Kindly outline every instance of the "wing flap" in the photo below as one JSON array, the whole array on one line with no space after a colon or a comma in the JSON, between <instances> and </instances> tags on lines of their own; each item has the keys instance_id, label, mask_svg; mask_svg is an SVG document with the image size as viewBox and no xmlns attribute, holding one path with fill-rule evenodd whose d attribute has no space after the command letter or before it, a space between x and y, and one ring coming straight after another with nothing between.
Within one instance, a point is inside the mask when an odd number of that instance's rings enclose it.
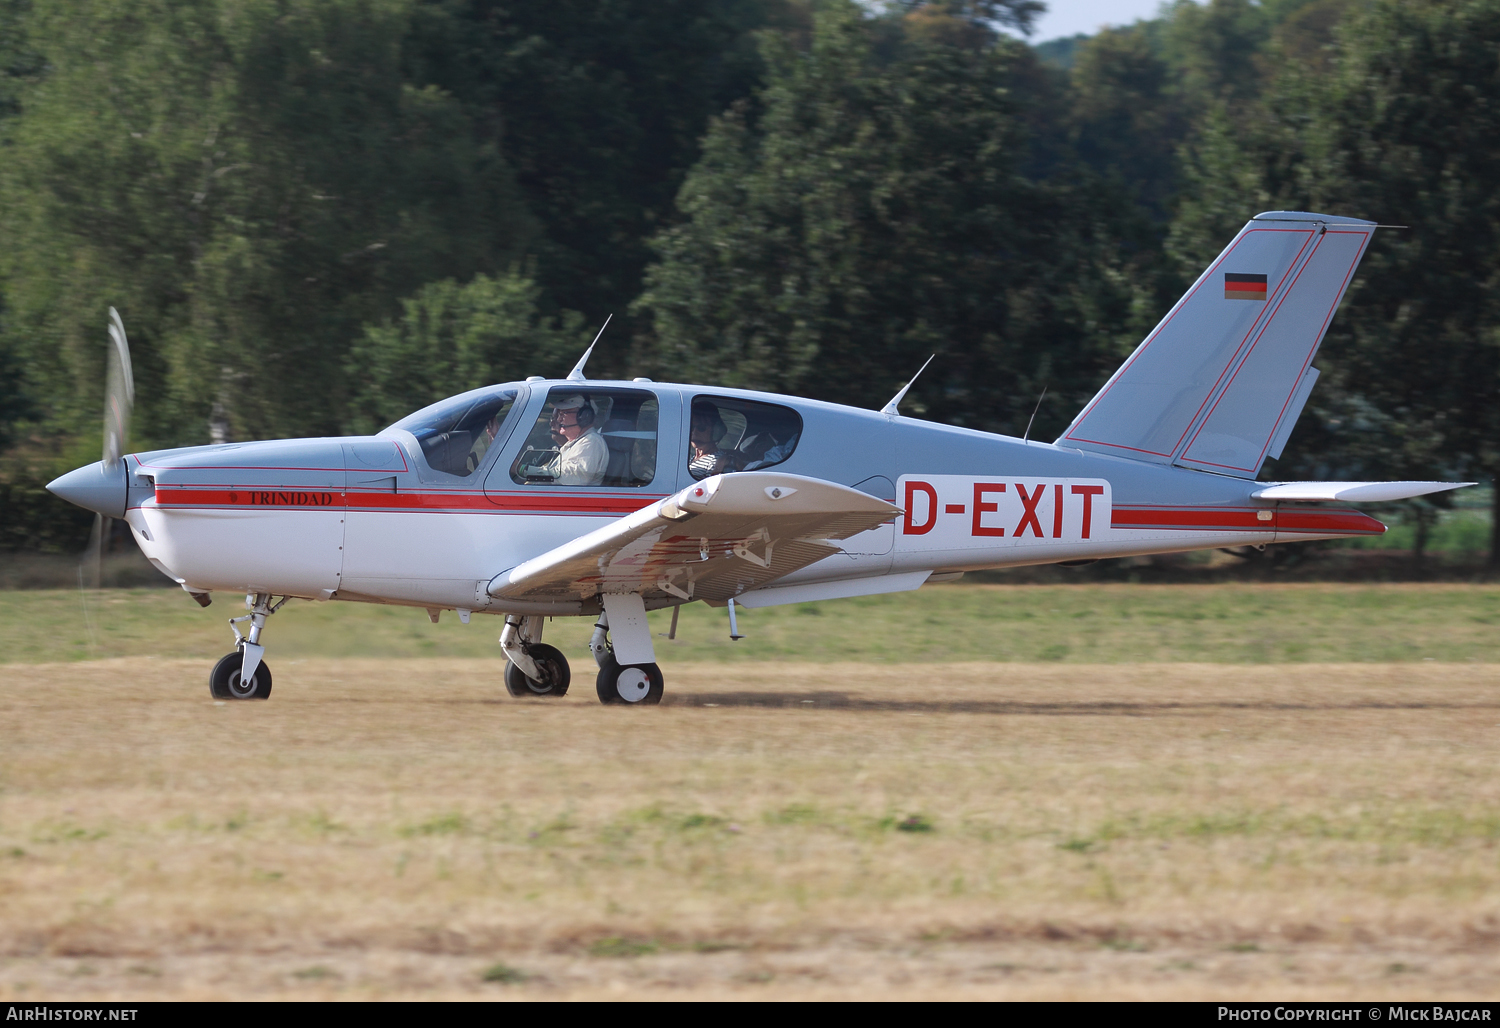
<instances>
[{"instance_id":1,"label":"wing flap","mask_svg":"<svg viewBox=\"0 0 1500 1028\"><path fill-rule=\"evenodd\" d=\"M1290 501L1304 501L1383 502L1411 498L1474 485L1474 483L1404 481L1392 482L1325 482L1300 482L1276 484L1253 492L1251 496L1256 499Z\"/></svg>"},{"instance_id":2,"label":"wing flap","mask_svg":"<svg viewBox=\"0 0 1500 1028\"><path fill-rule=\"evenodd\" d=\"M838 542L890 520L902 512L893 504L842 485L800 476L757 472L714 476L500 574L488 585L489 594L497 599L530 602L586 599L605 593L640 593L649 603L702 599L719 603L841 551Z\"/></svg>"}]
</instances>

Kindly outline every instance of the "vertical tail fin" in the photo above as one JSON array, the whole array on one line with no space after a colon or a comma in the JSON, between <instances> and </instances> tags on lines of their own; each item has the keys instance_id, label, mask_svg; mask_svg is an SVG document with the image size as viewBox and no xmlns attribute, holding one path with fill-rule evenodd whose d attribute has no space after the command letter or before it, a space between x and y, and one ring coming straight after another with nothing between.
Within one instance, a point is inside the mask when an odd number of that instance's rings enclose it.
<instances>
[{"instance_id":1,"label":"vertical tail fin","mask_svg":"<svg viewBox=\"0 0 1500 1028\"><path fill-rule=\"evenodd\" d=\"M1318 374L1309 366L1376 226L1373 222L1310 213L1268 212L1250 221L1075 419L1056 444L1253 479L1268 455L1278 456Z\"/></svg>"}]
</instances>

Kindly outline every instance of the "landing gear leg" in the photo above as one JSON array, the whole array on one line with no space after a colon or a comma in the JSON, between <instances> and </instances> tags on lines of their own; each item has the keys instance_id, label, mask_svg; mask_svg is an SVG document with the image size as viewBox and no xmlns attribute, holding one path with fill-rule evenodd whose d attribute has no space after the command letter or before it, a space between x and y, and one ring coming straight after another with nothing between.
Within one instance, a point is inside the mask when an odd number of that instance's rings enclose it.
<instances>
[{"instance_id":1,"label":"landing gear leg","mask_svg":"<svg viewBox=\"0 0 1500 1028\"><path fill-rule=\"evenodd\" d=\"M535 696L558 697L565 695L570 684L570 668L564 655L554 647L541 643L543 617L508 615L500 639L501 646L509 659L503 677L509 694L516 697Z\"/></svg>"},{"instance_id":2,"label":"landing gear leg","mask_svg":"<svg viewBox=\"0 0 1500 1028\"><path fill-rule=\"evenodd\" d=\"M210 674L210 693L215 700L238 700L267 699L271 693L272 679L270 669L263 661L264 648L259 642L268 617L280 609L290 597L284 597L272 606L272 594L247 594L245 602L249 614L229 620L236 639L237 649L219 660ZM239 624L247 620L251 625L248 638L240 634Z\"/></svg>"},{"instance_id":3,"label":"landing gear leg","mask_svg":"<svg viewBox=\"0 0 1500 1028\"><path fill-rule=\"evenodd\" d=\"M664 691L664 679L660 668L654 661L654 649L642 598L637 594L608 594L603 597L605 612L597 624L591 646L600 668L596 682L597 695L603 704L646 705L660 704Z\"/></svg>"}]
</instances>

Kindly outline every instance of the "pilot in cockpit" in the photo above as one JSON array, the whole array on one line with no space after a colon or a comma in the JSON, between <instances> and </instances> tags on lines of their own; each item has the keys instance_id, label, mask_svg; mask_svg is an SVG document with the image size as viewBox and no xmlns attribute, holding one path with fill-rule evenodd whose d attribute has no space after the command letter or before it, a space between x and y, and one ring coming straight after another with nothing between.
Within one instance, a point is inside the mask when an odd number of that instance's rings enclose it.
<instances>
[{"instance_id":1,"label":"pilot in cockpit","mask_svg":"<svg viewBox=\"0 0 1500 1028\"><path fill-rule=\"evenodd\" d=\"M559 485L586 486L600 485L606 473L609 459L608 445L595 424L596 411L582 396L574 394L560 399L554 404L549 423L549 428L559 446L558 452L547 467L553 483Z\"/></svg>"}]
</instances>

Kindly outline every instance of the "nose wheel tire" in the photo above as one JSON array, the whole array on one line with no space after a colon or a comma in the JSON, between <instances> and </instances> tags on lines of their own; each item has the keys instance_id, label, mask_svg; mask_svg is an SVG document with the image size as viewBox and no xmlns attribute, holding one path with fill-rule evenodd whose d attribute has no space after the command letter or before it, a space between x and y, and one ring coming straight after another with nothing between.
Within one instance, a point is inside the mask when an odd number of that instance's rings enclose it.
<instances>
[{"instance_id":1,"label":"nose wheel tire","mask_svg":"<svg viewBox=\"0 0 1500 1028\"><path fill-rule=\"evenodd\" d=\"M611 654L605 661L598 674L596 683L598 696L601 702L607 705L617 704L634 706L655 705L660 703L664 692L664 677L659 667L656 663L621 666Z\"/></svg>"},{"instance_id":2,"label":"nose wheel tire","mask_svg":"<svg viewBox=\"0 0 1500 1028\"><path fill-rule=\"evenodd\" d=\"M217 662L210 675L210 693L215 700L268 700L272 687L272 676L268 665L263 662L259 664L249 683L241 681L243 654L238 651L225 655Z\"/></svg>"},{"instance_id":3,"label":"nose wheel tire","mask_svg":"<svg viewBox=\"0 0 1500 1028\"><path fill-rule=\"evenodd\" d=\"M538 643L527 646L527 654L536 664L543 677L540 681L530 678L513 663L507 661L504 677L507 690L512 697L560 697L567 693L570 683L570 667L565 657L556 647Z\"/></svg>"}]
</instances>

